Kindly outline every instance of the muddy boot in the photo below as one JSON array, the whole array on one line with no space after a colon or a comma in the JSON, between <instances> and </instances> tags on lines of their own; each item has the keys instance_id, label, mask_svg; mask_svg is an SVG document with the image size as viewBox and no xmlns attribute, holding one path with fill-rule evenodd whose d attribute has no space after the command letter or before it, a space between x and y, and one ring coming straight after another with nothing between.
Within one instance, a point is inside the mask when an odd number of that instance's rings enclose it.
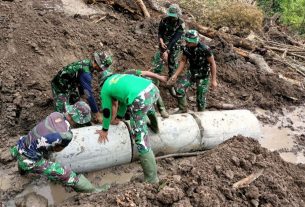
<instances>
[{"instance_id":1,"label":"muddy boot","mask_svg":"<svg viewBox=\"0 0 305 207\"><path fill-rule=\"evenodd\" d=\"M157 167L155 158L154 154L152 150L150 150L150 151L144 154L140 154L139 157L140 161L144 174L144 182L153 183L158 183L159 181L157 174Z\"/></svg>"},{"instance_id":2,"label":"muddy boot","mask_svg":"<svg viewBox=\"0 0 305 207\"><path fill-rule=\"evenodd\" d=\"M148 127L150 127L153 132L155 133L159 133L159 128L158 121L157 117L155 113L148 113L147 116L149 120Z\"/></svg>"},{"instance_id":3,"label":"muddy boot","mask_svg":"<svg viewBox=\"0 0 305 207\"><path fill-rule=\"evenodd\" d=\"M178 99L177 97L178 103L179 110L173 114L176 114L187 113L187 103L186 96L182 97L178 97Z\"/></svg>"},{"instance_id":4,"label":"muddy boot","mask_svg":"<svg viewBox=\"0 0 305 207\"><path fill-rule=\"evenodd\" d=\"M110 187L110 185L109 184L105 184L99 187L94 187L92 183L83 175L82 174L79 176L79 180L74 187L73 187L76 192L80 192L89 193L93 192L94 193L103 192L107 191Z\"/></svg>"},{"instance_id":5,"label":"muddy boot","mask_svg":"<svg viewBox=\"0 0 305 207\"><path fill-rule=\"evenodd\" d=\"M164 103L161 97L161 95L157 101L157 107L159 111L162 118L168 118L169 116L168 112L166 111Z\"/></svg>"}]
</instances>

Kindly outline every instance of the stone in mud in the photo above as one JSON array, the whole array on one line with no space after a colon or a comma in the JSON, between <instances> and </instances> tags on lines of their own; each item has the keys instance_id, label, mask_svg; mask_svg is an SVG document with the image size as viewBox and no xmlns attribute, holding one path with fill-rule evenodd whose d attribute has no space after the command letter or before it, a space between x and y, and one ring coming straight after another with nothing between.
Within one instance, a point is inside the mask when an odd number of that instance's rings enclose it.
<instances>
[{"instance_id":1,"label":"stone in mud","mask_svg":"<svg viewBox=\"0 0 305 207\"><path fill-rule=\"evenodd\" d=\"M157 195L157 200L162 203L165 204L173 204L173 203L178 201L184 197L184 193L183 192L180 188L176 187L171 187L165 186Z\"/></svg>"},{"instance_id":2,"label":"stone in mud","mask_svg":"<svg viewBox=\"0 0 305 207\"><path fill-rule=\"evenodd\" d=\"M16 207L47 207L48 205L48 200L42 196L34 192L29 193L21 197L18 197L15 201L15 203Z\"/></svg>"}]
</instances>

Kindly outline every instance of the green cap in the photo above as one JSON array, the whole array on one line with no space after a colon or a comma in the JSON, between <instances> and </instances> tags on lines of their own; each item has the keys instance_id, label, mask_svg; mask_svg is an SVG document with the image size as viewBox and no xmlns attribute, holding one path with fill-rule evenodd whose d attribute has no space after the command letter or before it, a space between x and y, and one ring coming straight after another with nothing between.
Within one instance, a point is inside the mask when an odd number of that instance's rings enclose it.
<instances>
[{"instance_id":1,"label":"green cap","mask_svg":"<svg viewBox=\"0 0 305 207\"><path fill-rule=\"evenodd\" d=\"M93 56L95 61L100 68L108 67L113 63L112 56L111 52L107 51L101 52L97 51L93 53Z\"/></svg>"},{"instance_id":2,"label":"green cap","mask_svg":"<svg viewBox=\"0 0 305 207\"><path fill-rule=\"evenodd\" d=\"M66 105L66 112L70 115L74 122L78 123L79 124L85 124L91 121L91 110L88 104L83 101L79 101L72 105Z\"/></svg>"},{"instance_id":3,"label":"green cap","mask_svg":"<svg viewBox=\"0 0 305 207\"><path fill-rule=\"evenodd\" d=\"M195 30L188 30L184 36L184 38L187 42L192 43L198 43L199 41L199 36L197 31Z\"/></svg>"},{"instance_id":4,"label":"green cap","mask_svg":"<svg viewBox=\"0 0 305 207\"><path fill-rule=\"evenodd\" d=\"M167 16L178 18L182 15L181 9L180 8L178 4L173 4L168 8L167 12Z\"/></svg>"}]
</instances>

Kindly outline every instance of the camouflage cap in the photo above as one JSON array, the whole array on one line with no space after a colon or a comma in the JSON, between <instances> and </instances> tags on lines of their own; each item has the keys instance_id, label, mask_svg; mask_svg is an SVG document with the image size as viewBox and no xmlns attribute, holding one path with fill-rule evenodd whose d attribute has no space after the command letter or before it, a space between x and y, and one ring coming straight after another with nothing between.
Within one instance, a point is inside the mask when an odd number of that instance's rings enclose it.
<instances>
[{"instance_id":1,"label":"camouflage cap","mask_svg":"<svg viewBox=\"0 0 305 207\"><path fill-rule=\"evenodd\" d=\"M95 61L100 68L108 67L113 63L112 56L111 52L107 51L101 52L97 51L93 53L93 56Z\"/></svg>"},{"instance_id":2,"label":"camouflage cap","mask_svg":"<svg viewBox=\"0 0 305 207\"><path fill-rule=\"evenodd\" d=\"M66 105L66 110L68 114L72 117L73 121L79 124L85 124L91 121L91 110L88 104L83 101L79 101L72 105Z\"/></svg>"},{"instance_id":3,"label":"camouflage cap","mask_svg":"<svg viewBox=\"0 0 305 207\"><path fill-rule=\"evenodd\" d=\"M102 86L106 80L109 76L113 75L113 73L110 69L106 69L108 70L104 70L100 75L100 76L99 80L100 78L99 84L101 88Z\"/></svg>"},{"instance_id":4,"label":"camouflage cap","mask_svg":"<svg viewBox=\"0 0 305 207\"><path fill-rule=\"evenodd\" d=\"M184 38L187 42L192 43L198 43L199 41L199 35L197 31L195 30L188 30L184 36Z\"/></svg>"},{"instance_id":5,"label":"camouflage cap","mask_svg":"<svg viewBox=\"0 0 305 207\"><path fill-rule=\"evenodd\" d=\"M170 6L167 11L167 16L176 17L174 18L179 18L182 14L181 10L178 4L174 4L170 5Z\"/></svg>"}]
</instances>

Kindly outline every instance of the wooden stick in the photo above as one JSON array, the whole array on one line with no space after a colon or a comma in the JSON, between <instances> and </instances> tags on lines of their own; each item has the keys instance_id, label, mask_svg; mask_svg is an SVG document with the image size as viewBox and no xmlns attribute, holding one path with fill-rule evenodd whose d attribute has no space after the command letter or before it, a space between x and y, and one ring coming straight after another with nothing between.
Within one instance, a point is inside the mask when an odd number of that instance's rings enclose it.
<instances>
[{"instance_id":1,"label":"wooden stick","mask_svg":"<svg viewBox=\"0 0 305 207\"><path fill-rule=\"evenodd\" d=\"M135 1L137 4L141 9L142 10L145 17L146 18L150 18L150 15L145 5L142 0L135 0Z\"/></svg>"},{"instance_id":2,"label":"wooden stick","mask_svg":"<svg viewBox=\"0 0 305 207\"><path fill-rule=\"evenodd\" d=\"M208 153L206 152L210 150L206 150L204 151L195 152L183 153L178 153L170 154L162 156L156 157L156 160L162 159L170 157L185 157L194 156L201 155L206 153Z\"/></svg>"},{"instance_id":3,"label":"wooden stick","mask_svg":"<svg viewBox=\"0 0 305 207\"><path fill-rule=\"evenodd\" d=\"M258 172L250 174L250 175L233 184L233 189L238 189L246 187L262 175L264 171L264 169L259 170Z\"/></svg>"}]
</instances>

